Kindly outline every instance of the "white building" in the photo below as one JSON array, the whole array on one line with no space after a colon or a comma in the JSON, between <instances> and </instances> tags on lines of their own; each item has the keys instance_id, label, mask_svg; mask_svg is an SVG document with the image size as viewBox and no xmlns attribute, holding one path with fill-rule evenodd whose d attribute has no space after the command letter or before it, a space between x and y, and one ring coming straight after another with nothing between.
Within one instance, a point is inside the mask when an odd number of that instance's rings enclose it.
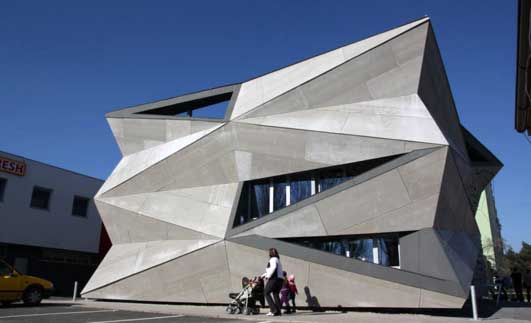
<instances>
[{"instance_id":1,"label":"white building","mask_svg":"<svg viewBox=\"0 0 531 323\"><path fill-rule=\"evenodd\" d=\"M54 282L57 292L61 294L71 290L72 283L77 280L82 284L87 281L99 262L100 236L102 229L102 222L92 199L102 184L102 180L87 176L29 159L0 151L0 257L12 264L21 272L47 278Z\"/></svg>"}]
</instances>

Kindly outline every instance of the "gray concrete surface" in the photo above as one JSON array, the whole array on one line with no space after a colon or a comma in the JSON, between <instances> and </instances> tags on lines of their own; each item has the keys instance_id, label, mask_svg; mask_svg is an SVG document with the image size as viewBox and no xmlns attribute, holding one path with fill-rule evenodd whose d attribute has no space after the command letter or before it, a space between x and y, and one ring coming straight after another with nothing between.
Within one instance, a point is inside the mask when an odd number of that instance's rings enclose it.
<instances>
[{"instance_id":1,"label":"gray concrete surface","mask_svg":"<svg viewBox=\"0 0 531 323\"><path fill-rule=\"evenodd\" d=\"M278 317L266 317L266 310L262 308L262 314L253 316L235 315L225 314L223 306L203 306L133 303L85 301L81 300L75 303L65 299L53 299L44 301L43 306L35 307L26 307L19 305L4 308L0 307L0 322L103 322L129 320L124 322L186 322L209 323L220 322L227 323L247 321L264 323L283 322L303 323L354 322L384 322L388 323L431 322L471 322L471 310L467 303L463 309L451 310L442 310L368 309L345 312L332 311L324 312L299 311L295 314ZM479 316L481 320L496 323L512 323L531 322L531 303L503 303L501 308L497 308L491 303L479 303Z\"/></svg>"}]
</instances>

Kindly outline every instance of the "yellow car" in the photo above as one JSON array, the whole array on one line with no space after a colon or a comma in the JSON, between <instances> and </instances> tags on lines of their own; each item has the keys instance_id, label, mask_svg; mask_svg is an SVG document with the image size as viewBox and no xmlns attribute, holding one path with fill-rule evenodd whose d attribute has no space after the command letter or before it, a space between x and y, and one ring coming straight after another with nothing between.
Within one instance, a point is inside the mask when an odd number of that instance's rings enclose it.
<instances>
[{"instance_id":1,"label":"yellow car","mask_svg":"<svg viewBox=\"0 0 531 323\"><path fill-rule=\"evenodd\" d=\"M19 273L5 262L0 259L0 303L5 305L22 300L25 304L32 305L36 305L40 303L43 298L48 298L53 291L54 286L51 282L44 279L26 275L23 275Z\"/></svg>"}]
</instances>

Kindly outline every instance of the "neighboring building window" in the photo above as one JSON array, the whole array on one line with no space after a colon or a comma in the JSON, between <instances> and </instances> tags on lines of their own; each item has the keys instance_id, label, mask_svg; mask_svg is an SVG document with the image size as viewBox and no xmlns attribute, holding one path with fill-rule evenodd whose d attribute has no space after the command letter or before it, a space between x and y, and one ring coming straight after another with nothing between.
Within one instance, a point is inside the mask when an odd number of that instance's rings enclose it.
<instances>
[{"instance_id":1,"label":"neighboring building window","mask_svg":"<svg viewBox=\"0 0 531 323\"><path fill-rule=\"evenodd\" d=\"M35 186L33 190L32 195L30 206L33 208L48 210L49 210L49 207L52 190L50 189Z\"/></svg>"},{"instance_id":2,"label":"neighboring building window","mask_svg":"<svg viewBox=\"0 0 531 323\"><path fill-rule=\"evenodd\" d=\"M72 215L84 217L88 217L87 216L88 207L90 199L83 197L78 196L74 196L72 210Z\"/></svg>"},{"instance_id":3,"label":"neighboring building window","mask_svg":"<svg viewBox=\"0 0 531 323\"><path fill-rule=\"evenodd\" d=\"M3 202L4 198L5 190L7 182L7 179L3 178L0 178L0 202Z\"/></svg>"}]
</instances>

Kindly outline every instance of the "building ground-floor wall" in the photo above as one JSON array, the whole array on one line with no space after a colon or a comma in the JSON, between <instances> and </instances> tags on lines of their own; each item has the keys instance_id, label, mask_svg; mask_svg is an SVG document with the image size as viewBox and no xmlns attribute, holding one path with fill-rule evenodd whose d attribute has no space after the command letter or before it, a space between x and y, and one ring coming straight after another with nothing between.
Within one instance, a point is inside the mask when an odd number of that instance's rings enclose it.
<instances>
[{"instance_id":1,"label":"building ground-floor wall","mask_svg":"<svg viewBox=\"0 0 531 323\"><path fill-rule=\"evenodd\" d=\"M48 248L0 243L0 257L10 264L14 266L16 270L23 274L35 276L49 280L54 284L55 289L54 296L72 296L75 281L78 281L78 293L86 284L97 267L101 259L99 254Z\"/></svg>"}]
</instances>

